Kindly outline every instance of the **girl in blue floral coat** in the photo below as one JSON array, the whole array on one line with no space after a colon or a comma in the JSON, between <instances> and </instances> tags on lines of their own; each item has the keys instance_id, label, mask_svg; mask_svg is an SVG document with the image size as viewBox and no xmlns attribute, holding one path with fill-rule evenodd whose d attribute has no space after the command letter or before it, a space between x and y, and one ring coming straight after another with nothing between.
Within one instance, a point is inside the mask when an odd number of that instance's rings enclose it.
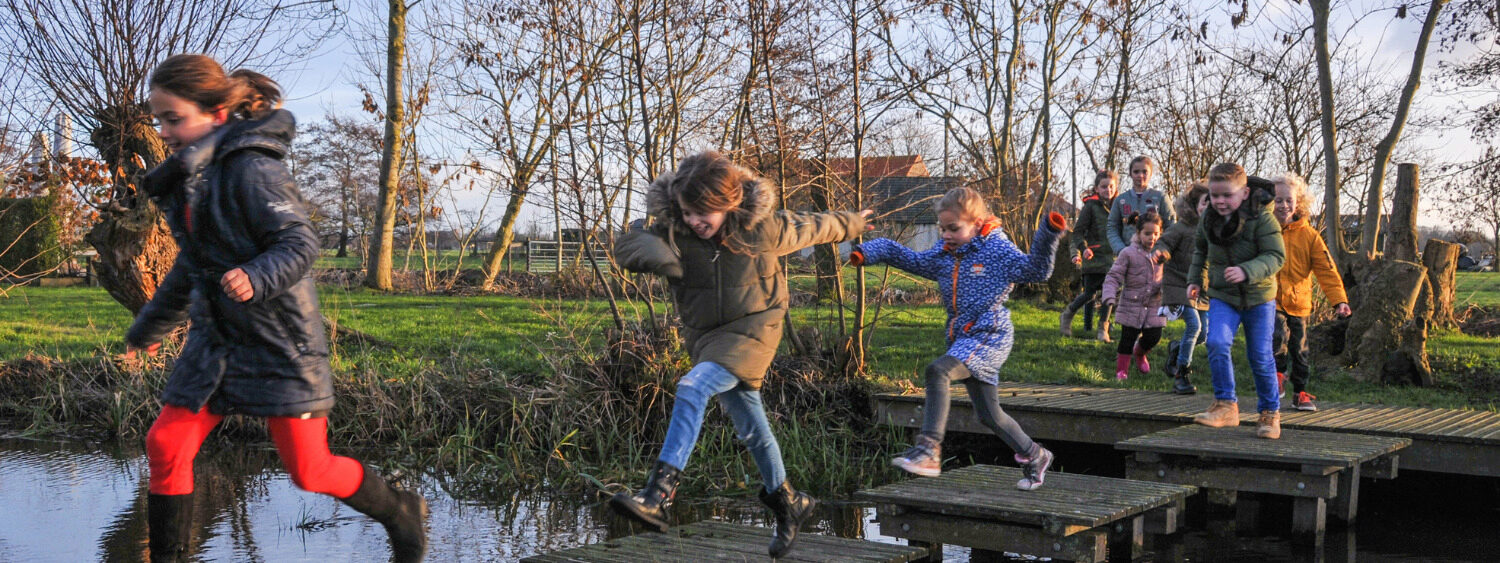
<instances>
[{"instance_id":1,"label":"girl in blue floral coat","mask_svg":"<svg viewBox=\"0 0 1500 563\"><path fill-rule=\"evenodd\" d=\"M1042 282L1051 276L1058 237L1067 227L1062 214L1050 213L1047 223L1036 231L1030 254L1022 253L1006 236L978 192L964 186L947 192L937 206L941 243L924 252L917 252L884 237L861 244L850 253L854 265L888 264L918 276L937 281L948 316L946 331L948 351L926 367L926 401L924 424L914 446L893 460L893 465L920 476L938 476L941 470L941 443L947 423L950 383L962 381L967 387L978 419L1012 448L1025 476L1016 485L1024 491L1039 488L1053 459L1052 453L1030 439L1015 421L1000 409L997 392L998 374L1014 343L1014 331L1005 302L1014 283Z\"/></svg>"}]
</instances>

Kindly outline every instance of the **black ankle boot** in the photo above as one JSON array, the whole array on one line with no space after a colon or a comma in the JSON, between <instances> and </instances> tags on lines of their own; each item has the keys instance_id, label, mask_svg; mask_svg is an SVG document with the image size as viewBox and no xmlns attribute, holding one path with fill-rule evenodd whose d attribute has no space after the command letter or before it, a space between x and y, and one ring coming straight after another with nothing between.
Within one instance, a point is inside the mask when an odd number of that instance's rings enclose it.
<instances>
[{"instance_id":1,"label":"black ankle boot","mask_svg":"<svg viewBox=\"0 0 1500 563\"><path fill-rule=\"evenodd\" d=\"M151 563L173 563L186 560L190 548L191 534L193 522L193 494L178 495L148 494L148 515L150 558Z\"/></svg>"},{"instance_id":2,"label":"black ankle boot","mask_svg":"<svg viewBox=\"0 0 1500 563\"><path fill-rule=\"evenodd\" d=\"M776 490L769 492L761 490L760 499L775 515L777 521L775 535L769 547L769 553L772 558L780 558L791 552L799 530L803 523L812 517L817 503L816 499L804 493L794 490L785 480Z\"/></svg>"},{"instance_id":3,"label":"black ankle boot","mask_svg":"<svg viewBox=\"0 0 1500 563\"><path fill-rule=\"evenodd\" d=\"M667 509L672 503L680 478L681 470L665 462L657 461L651 472L645 487L632 496L619 492L611 498L610 505L618 513L664 534L668 529Z\"/></svg>"},{"instance_id":4,"label":"black ankle boot","mask_svg":"<svg viewBox=\"0 0 1500 563\"><path fill-rule=\"evenodd\" d=\"M1173 393L1181 395L1190 395L1196 393L1196 387L1190 382L1188 377L1192 370L1190 366L1179 365L1174 375Z\"/></svg>"},{"instance_id":5,"label":"black ankle boot","mask_svg":"<svg viewBox=\"0 0 1500 563\"><path fill-rule=\"evenodd\" d=\"M382 524L387 530L392 548L393 560L399 563L419 563L425 555L427 545L425 523L428 511L425 499L416 492L394 488L371 467L365 465L363 482L355 493L341 501L358 511L369 516Z\"/></svg>"}]
</instances>

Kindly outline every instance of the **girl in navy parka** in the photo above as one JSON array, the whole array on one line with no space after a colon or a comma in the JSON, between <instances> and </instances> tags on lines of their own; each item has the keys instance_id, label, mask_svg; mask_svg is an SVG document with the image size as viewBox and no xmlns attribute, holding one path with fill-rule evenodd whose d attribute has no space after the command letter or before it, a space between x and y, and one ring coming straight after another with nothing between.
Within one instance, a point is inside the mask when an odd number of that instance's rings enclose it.
<instances>
[{"instance_id":1,"label":"girl in navy parka","mask_svg":"<svg viewBox=\"0 0 1500 563\"><path fill-rule=\"evenodd\" d=\"M262 417L293 482L305 490L328 494L382 523L388 531L396 561L420 561L425 553L425 501L417 493L392 488L377 472L353 459L331 454L327 441L327 414L334 404L328 345L310 269L319 252L318 238L307 217L307 206L283 162L295 129L292 114L278 108L282 95L274 80L244 69L227 76L217 62L203 55L174 55L160 64L150 78L149 104L171 155L146 175L141 187L163 211L179 249L174 264L126 335L127 358L157 352L166 333L191 319L186 340L161 395L163 408L146 436L149 471L148 520L151 561L187 560L193 526L193 460L206 436L228 414Z\"/></svg>"},{"instance_id":2,"label":"girl in navy parka","mask_svg":"<svg viewBox=\"0 0 1500 563\"><path fill-rule=\"evenodd\" d=\"M1018 489L1031 490L1041 487L1053 453L1031 440L999 406L997 392L998 374L1014 343L1014 331L1005 302L1013 284L1045 281L1052 273L1056 244L1067 223L1061 214L1051 213L1046 224L1036 230L1030 254L1022 253L1006 236L977 191L962 186L946 193L936 208L943 241L920 254L894 241L882 238L861 244L851 252L851 261L857 265L889 264L916 275L937 281L948 316L946 335L949 351L926 367L925 421L914 445L892 461L894 465L919 476L939 476L941 469L941 444L948 419L950 383L962 381L968 389L978 418L1012 448L1025 476L1017 484Z\"/></svg>"}]
</instances>

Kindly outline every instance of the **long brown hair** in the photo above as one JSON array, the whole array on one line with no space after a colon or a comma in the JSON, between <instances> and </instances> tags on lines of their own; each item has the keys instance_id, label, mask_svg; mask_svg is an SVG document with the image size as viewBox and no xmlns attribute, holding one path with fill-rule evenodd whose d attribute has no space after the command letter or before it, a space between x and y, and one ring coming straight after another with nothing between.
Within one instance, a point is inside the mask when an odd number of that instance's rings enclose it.
<instances>
[{"instance_id":1,"label":"long brown hair","mask_svg":"<svg viewBox=\"0 0 1500 563\"><path fill-rule=\"evenodd\" d=\"M269 77L253 71L242 69L226 74L220 64L209 56L198 54L178 54L167 58L154 69L149 81L149 88L163 91L193 102L207 112L225 108L232 119L258 119L280 107L282 99L281 87Z\"/></svg>"},{"instance_id":2,"label":"long brown hair","mask_svg":"<svg viewBox=\"0 0 1500 563\"><path fill-rule=\"evenodd\" d=\"M730 159L715 151L704 151L684 158L668 180L669 212L674 219L682 219L684 207L701 213L725 212L725 219L719 230L719 237L730 251L743 253L749 251L749 245L740 239L745 226L751 223L754 214L744 202L755 184L761 181L752 171L733 163Z\"/></svg>"}]
</instances>

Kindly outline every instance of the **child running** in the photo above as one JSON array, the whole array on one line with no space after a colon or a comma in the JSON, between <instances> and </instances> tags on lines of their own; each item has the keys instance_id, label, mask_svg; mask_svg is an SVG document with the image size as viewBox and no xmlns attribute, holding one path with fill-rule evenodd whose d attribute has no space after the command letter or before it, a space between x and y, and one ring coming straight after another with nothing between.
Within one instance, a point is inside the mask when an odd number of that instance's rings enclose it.
<instances>
[{"instance_id":1,"label":"child running","mask_svg":"<svg viewBox=\"0 0 1500 563\"><path fill-rule=\"evenodd\" d=\"M152 562L188 560L193 526L194 459L207 435L227 414L262 417L293 482L304 490L328 494L385 525L397 562L421 561L425 553L426 500L414 492L393 488L373 469L353 459L331 455L327 442L328 414L334 403L328 344L313 280L308 274L319 253L319 239L308 218L308 207L283 162L294 133L294 117L280 108L281 88L267 76L243 69L227 75L216 61L204 55L175 55L162 62L150 76L149 106L171 155L147 174L141 186L163 211L179 249L176 261L126 335L127 358L158 353L164 335L187 320L191 322L182 351L162 392L163 409L147 434L149 547Z\"/></svg>"},{"instance_id":2,"label":"child running","mask_svg":"<svg viewBox=\"0 0 1500 563\"><path fill-rule=\"evenodd\" d=\"M1273 440L1280 437L1279 404L1272 339L1275 316L1276 274L1282 267L1286 256L1280 227L1272 216L1271 199L1257 189L1253 195L1248 187L1246 171L1236 163L1220 163L1211 168L1207 183L1212 211L1202 218L1188 277L1187 297L1195 300L1205 289L1210 299L1207 342L1215 400L1207 411L1194 416L1194 422L1213 427L1237 426L1239 422L1231 348L1239 324L1244 323L1248 359L1253 372L1258 397L1257 410L1259 414L1257 436Z\"/></svg>"},{"instance_id":3,"label":"child running","mask_svg":"<svg viewBox=\"0 0 1500 563\"><path fill-rule=\"evenodd\" d=\"M1000 370L1014 343L1010 313L1004 304L1013 284L1045 281L1051 276L1058 237L1067 228L1064 216L1053 212L1035 234L1029 255L1021 252L1010 242L978 192L965 186L948 191L937 206L941 243L919 253L889 239L880 238L866 242L851 252L851 261L857 265L888 264L918 276L937 281L948 316L946 335L949 350L926 367L925 421L914 445L892 461L893 465L920 476L938 476L941 471L941 447L950 405L949 384L962 381L968 389L977 417L1011 448L1025 475L1016 485L1020 490L1033 490L1043 485L1046 472L1053 460L1053 453L1029 439L1017 422L1001 410L996 387Z\"/></svg>"},{"instance_id":4,"label":"child running","mask_svg":"<svg viewBox=\"0 0 1500 563\"><path fill-rule=\"evenodd\" d=\"M1163 267L1162 303L1183 319L1184 329L1181 339L1173 341L1168 346L1167 374L1174 379L1173 390L1175 394L1196 394L1196 387L1190 382L1191 364L1194 349L1204 335L1204 327L1206 320L1207 301L1201 297L1197 299L1188 299L1186 290L1188 271L1190 267L1200 219L1209 202L1207 183L1201 180L1194 182L1186 193L1173 202L1177 209L1178 221L1166 229L1156 245L1156 249L1165 251L1170 258Z\"/></svg>"},{"instance_id":5,"label":"child running","mask_svg":"<svg viewBox=\"0 0 1500 563\"><path fill-rule=\"evenodd\" d=\"M697 440L709 400L716 396L733 421L737 435L751 453L761 474L763 489L758 497L776 515L776 531L768 553L779 558L790 552L801 524L813 514L817 500L787 483L781 452L767 420L759 390L779 344L789 303L785 276L778 257L814 245L849 241L865 231L870 212L795 213L776 210L777 188L719 154L706 151L683 159L676 170L654 180L647 192L648 213L657 221L652 227L630 231L618 239L614 251L620 265L632 271L653 273L666 277L683 324L684 339L694 367L678 381L675 400L662 450L645 486L634 495L616 494L609 503L616 512L664 533L668 527L667 511Z\"/></svg>"},{"instance_id":6,"label":"child running","mask_svg":"<svg viewBox=\"0 0 1500 563\"><path fill-rule=\"evenodd\" d=\"M1282 227L1286 253L1286 263L1277 276L1277 306L1274 339L1279 383L1290 376L1293 409L1305 411L1316 411L1315 396L1306 391L1310 378L1310 368L1307 360L1306 321L1312 310L1312 276L1316 276L1319 286L1340 317L1347 317L1352 314L1340 275L1321 236L1309 225L1310 199L1305 180L1293 173L1285 173L1274 179L1275 185L1274 215Z\"/></svg>"},{"instance_id":7,"label":"child running","mask_svg":"<svg viewBox=\"0 0 1500 563\"><path fill-rule=\"evenodd\" d=\"M1117 380L1125 381L1132 363L1142 374L1149 373L1150 367L1147 357L1151 349L1159 342L1165 321L1162 311L1162 264L1170 257L1165 250L1153 250L1162 232L1162 219L1153 209L1130 216L1126 221L1135 232L1132 244L1121 251L1107 275L1103 290L1106 306L1116 305L1116 319L1123 329L1117 348Z\"/></svg>"},{"instance_id":8,"label":"child running","mask_svg":"<svg viewBox=\"0 0 1500 563\"><path fill-rule=\"evenodd\" d=\"M1095 300L1103 286L1105 275L1114 261L1115 253L1106 233L1109 212L1118 187L1118 174L1111 170L1097 172L1092 193L1083 199L1083 207L1073 231L1073 244L1075 251L1072 261L1081 268L1082 293L1064 308L1060 316L1060 328L1063 336L1072 336L1072 319L1079 309L1083 309L1085 331L1093 331ZM1112 309L1106 306L1100 308L1098 333L1094 336L1100 341L1110 342L1109 327L1112 316Z\"/></svg>"}]
</instances>

